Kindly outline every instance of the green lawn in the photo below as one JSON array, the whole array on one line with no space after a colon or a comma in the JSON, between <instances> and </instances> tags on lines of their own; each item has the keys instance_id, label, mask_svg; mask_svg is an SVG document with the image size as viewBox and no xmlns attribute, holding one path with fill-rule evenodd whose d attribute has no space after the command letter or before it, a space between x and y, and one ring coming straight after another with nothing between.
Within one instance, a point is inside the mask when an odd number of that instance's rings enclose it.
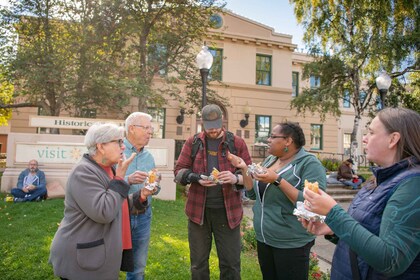
<instances>
[{"instance_id":1,"label":"green lawn","mask_svg":"<svg viewBox=\"0 0 420 280\"><path fill-rule=\"evenodd\" d=\"M16 204L4 201L5 194L0 194L0 278L4 280L9 279L14 280L19 279L54 279L52 268L48 263L49 249L52 239L63 216L63 199L54 199L41 202L23 203ZM179 191L177 201L164 201L155 199L153 203L153 210L152 233L148 264L146 269L147 279L157 279L161 280L168 279L190 279L189 266L189 253L187 235L187 221L184 211L184 200ZM256 251L244 251L241 256L242 266L242 279L262 279L257 259ZM219 279L218 263L214 247L210 258L211 267L211 279ZM120 273L120 279L125 279L124 273Z\"/></svg>"}]
</instances>

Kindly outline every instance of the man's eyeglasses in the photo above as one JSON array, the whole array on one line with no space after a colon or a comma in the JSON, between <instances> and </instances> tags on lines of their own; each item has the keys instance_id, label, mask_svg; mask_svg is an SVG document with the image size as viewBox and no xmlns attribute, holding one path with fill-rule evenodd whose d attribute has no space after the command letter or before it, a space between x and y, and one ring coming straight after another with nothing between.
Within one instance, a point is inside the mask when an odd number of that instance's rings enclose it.
<instances>
[{"instance_id":1,"label":"man's eyeglasses","mask_svg":"<svg viewBox=\"0 0 420 280\"><path fill-rule=\"evenodd\" d=\"M134 125L132 126L140 127L145 130L147 131L154 132L154 128L151 126L136 125Z\"/></svg>"},{"instance_id":2,"label":"man's eyeglasses","mask_svg":"<svg viewBox=\"0 0 420 280\"><path fill-rule=\"evenodd\" d=\"M124 143L123 139L119 139L115 140L109 141L109 143L118 143L119 147L122 147Z\"/></svg>"},{"instance_id":3,"label":"man's eyeglasses","mask_svg":"<svg viewBox=\"0 0 420 280\"><path fill-rule=\"evenodd\" d=\"M272 139L279 138L283 138L284 139L288 138L288 136L278 135L274 135L272 134L268 137Z\"/></svg>"}]
</instances>

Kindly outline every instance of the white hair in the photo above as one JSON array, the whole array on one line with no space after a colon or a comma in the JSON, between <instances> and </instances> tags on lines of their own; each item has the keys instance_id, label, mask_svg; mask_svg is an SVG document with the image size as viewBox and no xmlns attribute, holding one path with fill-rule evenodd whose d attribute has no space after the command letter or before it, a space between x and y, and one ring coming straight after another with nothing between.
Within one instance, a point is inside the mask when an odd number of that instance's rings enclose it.
<instances>
[{"instance_id":1,"label":"white hair","mask_svg":"<svg viewBox=\"0 0 420 280\"><path fill-rule=\"evenodd\" d=\"M84 144L88 149L88 153L92 156L96 154L97 148L96 144L101 143L107 143L118 138L124 138L124 128L115 124L111 123L100 123L98 122L89 127L84 139Z\"/></svg>"},{"instance_id":2,"label":"white hair","mask_svg":"<svg viewBox=\"0 0 420 280\"><path fill-rule=\"evenodd\" d=\"M142 112L133 112L126 118L125 123L125 128L127 135L128 133L129 126L136 124L141 119L146 119L150 121L152 121L153 117L150 115L146 113Z\"/></svg>"}]
</instances>

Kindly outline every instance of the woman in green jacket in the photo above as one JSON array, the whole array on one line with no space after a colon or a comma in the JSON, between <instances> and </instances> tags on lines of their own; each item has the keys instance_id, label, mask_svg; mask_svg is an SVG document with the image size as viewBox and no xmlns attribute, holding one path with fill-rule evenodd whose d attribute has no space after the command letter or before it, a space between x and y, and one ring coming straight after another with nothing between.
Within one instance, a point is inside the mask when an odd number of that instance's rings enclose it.
<instances>
[{"instance_id":1,"label":"woman in green jacket","mask_svg":"<svg viewBox=\"0 0 420 280\"><path fill-rule=\"evenodd\" d=\"M233 165L241 169L244 176L244 181L248 197L256 200L253 208L254 216L253 220L257 241L258 258L263 277L263 279L283 279L304 280L308 279L310 249L313 245L315 237L304 229L293 213L297 201L304 201L303 192L305 179L311 182L318 182L320 188L325 190L326 184L325 169L317 158L304 150L305 138L303 131L297 123L285 122L275 126L268 140L269 155L261 165L267 170L264 174L253 174L253 178L246 176L248 167L241 159L233 155L229 156Z\"/></svg>"}]
</instances>

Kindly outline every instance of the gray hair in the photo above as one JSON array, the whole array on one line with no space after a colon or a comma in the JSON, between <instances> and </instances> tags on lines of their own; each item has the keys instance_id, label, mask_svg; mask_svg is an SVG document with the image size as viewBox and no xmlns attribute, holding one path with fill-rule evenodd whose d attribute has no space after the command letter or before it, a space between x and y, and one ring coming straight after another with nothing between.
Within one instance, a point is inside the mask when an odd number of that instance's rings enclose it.
<instances>
[{"instance_id":1,"label":"gray hair","mask_svg":"<svg viewBox=\"0 0 420 280\"><path fill-rule=\"evenodd\" d=\"M152 116L146 113L142 112L133 112L126 118L125 123L125 128L127 135L128 133L129 126L136 124L139 120L144 118L150 121L152 121Z\"/></svg>"},{"instance_id":2,"label":"gray hair","mask_svg":"<svg viewBox=\"0 0 420 280\"><path fill-rule=\"evenodd\" d=\"M115 124L111 123L99 123L97 122L90 126L85 136L84 141L85 146L88 148L88 153L92 156L96 154L97 148L96 144L101 143L107 143L118 138L124 138L124 128Z\"/></svg>"}]
</instances>

